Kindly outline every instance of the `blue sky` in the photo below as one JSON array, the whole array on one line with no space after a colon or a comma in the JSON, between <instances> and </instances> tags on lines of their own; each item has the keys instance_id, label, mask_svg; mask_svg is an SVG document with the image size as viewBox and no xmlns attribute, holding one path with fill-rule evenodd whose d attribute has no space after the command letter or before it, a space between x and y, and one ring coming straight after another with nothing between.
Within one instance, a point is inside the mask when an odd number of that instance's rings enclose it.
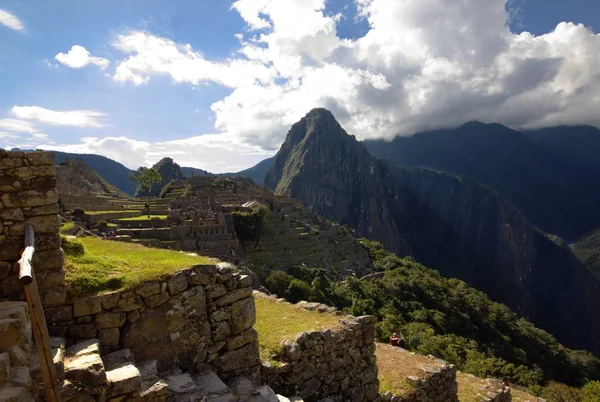
<instances>
[{"instance_id":1,"label":"blue sky","mask_svg":"<svg viewBox=\"0 0 600 402\"><path fill-rule=\"evenodd\" d=\"M465 0L454 3L435 0L389 2L385 0L253 0L151 1L0 0L0 147L35 147L108 155L132 168L153 163L164 156L171 156L180 163L217 172L242 170L275 153L290 126L313 107L329 107L349 132L362 138L388 138L421 130L457 125L468 120L498 121L516 128L578 123L599 124L594 109L586 106L600 99L598 79L599 52L600 6L596 1L516 0L506 6L503 0Z\"/></svg>"}]
</instances>

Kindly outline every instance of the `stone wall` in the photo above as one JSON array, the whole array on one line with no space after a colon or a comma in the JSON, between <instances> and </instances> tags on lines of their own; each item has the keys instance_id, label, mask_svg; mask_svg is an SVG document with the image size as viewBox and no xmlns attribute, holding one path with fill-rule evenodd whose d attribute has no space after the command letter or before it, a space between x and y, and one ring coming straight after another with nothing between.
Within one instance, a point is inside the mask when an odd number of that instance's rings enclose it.
<instances>
[{"instance_id":1,"label":"stone wall","mask_svg":"<svg viewBox=\"0 0 600 402\"><path fill-rule=\"evenodd\" d=\"M38 391L36 384L39 377L39 369L35 371L35 367L39 368L39 363L32 338L32 331L26 302L0 302L0 401L33 401Z\"/></svg>"},{"instance_id":2,"label":"stone wall","mask_svg":"<svg viewBox=\"0 0 600 402\"><path fill-rule=\"evenodd\" d=\"M445 362L439 361L443 363L441 366L427 366L422 368L424 376L411 376L406 379L414 388L409 392L403 395L393 395L388 392L384 397L384 401L399 402L458 402L458 385L456 381L456 370L454 366Z\"/></svg>"},{"instance_id":3,"label":"stone wall","mask_svg":"<svg viewBox=\"0 0 600 402\"><path fill-rule=\"evenodd\" d=\"M378 374L375 352L374 336L375 332L375 319L371 315L361 317L347 317L340 320L340 327L336 329L328 329L316 332L306 332L299 335L293 340L286 340L283 345L283 351L279 358L281 366L263 367L263 380L277 392L286 395L299 395L306 401L318 401L329 397L333 401L380 401Z\"/></svg>"},{"instance_id":4,"label":"stone wall","mask_svg":"<svg viewBox=\"0 0 600 402\"><path fill-rule=\"evenodd\" d=\"M199 265L180 271L161 281L144 282L134 289L117 291L70 300L64 305L46 311L46 319L52 336L66 336L69 343L98 337L103 353L125 348L131 349L136 360L153 359L157 361L161 370L178 367L185 370L198 367L203 363L209 364L220 377L225 379L240 375L259 380L260 364L257 333L252 327L255 321L255 312L250 277L240 274L233 265L225 263L215 265Z\"/></svg>"},{"instance_id":5,"label":"stone wall","mask_svg":"<svg viewBox=\"0 0 600 402\"><path fill-rule=\"evenodd\" d=\"M60 244L60 219L58 215L58 197L54 167L54 153L41 151L29 152L10 152L0 149L0 300L23 300L22 288L18 279L18 261L23 248L25 225L30 223L34 226L35 240L35 251L33 261L33 266L44 308L64 304L65 295L63 263L64 259Z\"/></svg>"}]
</instances>

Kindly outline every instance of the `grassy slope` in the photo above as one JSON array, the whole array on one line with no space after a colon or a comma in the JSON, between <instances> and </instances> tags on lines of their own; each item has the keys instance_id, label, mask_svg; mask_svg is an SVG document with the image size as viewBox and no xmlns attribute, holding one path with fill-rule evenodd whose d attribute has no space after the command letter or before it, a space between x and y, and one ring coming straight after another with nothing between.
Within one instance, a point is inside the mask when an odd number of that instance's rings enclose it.
<instances>
[{"instance_id":1,"label":"grassy slope","mask_svg":"<svg viewBox=\"0 0 600 402\"><path fill-rule=\"evenodd\" d=\"M213 264L217 261L211 258L191 255L175 251L145 247L138 244L118 242L91 237L85 237L80 239L85 248L85 254L81 256L66 256L66 281L72 291L79 295L90 294L106 290L111 290L133 286L141 281L161 278L183 268L198 264Z\"/></svg>"},{"instance_id":2,"label":"grassy slope","mask_svg":"<svg viewBox=\"0 0 600 402\"><path fill-rule=\"evenodd\" d=\"M150 217L147 216L149 215L147 215L137 216L139 217L123 218L118 220L123 221L143 221L157 219L166 219L168 215L150 215Z\"/></svg>"},{"instance_id":3,"label":"grassy slope","mask_svg":"<svg viewBox=\"0 0 600 402\"><path fill-rule=\"evenodd\" d=\"M581 261L598 277L600 277L600 229L585 235L576 241L572 246L572 250Z\"/></svg>"},{"instance_id":4,"label":"grassy slope","mask_svg":"<svg viewBox=\"0 0 600 402\"><path fill-rule=\"evenodd\" d=\"M316 331L328 328L336 328L339 324L340 317L330 313L321 313L314 311L309 311L298 308L290 304L276 302L274 300L262 297L255 297L256 305L256 322L254 326L258 333L259 339L261 358L269 360L272 354L279 352L282 341L295 339L296 335L305 332Z\"/></svg>"}]
</instances>

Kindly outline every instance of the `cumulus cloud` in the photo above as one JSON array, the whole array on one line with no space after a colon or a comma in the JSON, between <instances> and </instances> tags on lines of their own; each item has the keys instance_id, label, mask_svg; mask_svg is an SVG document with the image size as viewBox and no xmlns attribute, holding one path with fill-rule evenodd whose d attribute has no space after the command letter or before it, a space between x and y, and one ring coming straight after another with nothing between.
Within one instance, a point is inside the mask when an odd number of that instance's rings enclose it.
<instances>
[{"instance_id":1,"label":"cumulus cloud","mask_svg":"<svg viewBox=\"0 0 600 402\"><path fill-rule=\"evenodd\" d=\"M101 57L92 56L90 52L84 47L79 45L75 45L66 53L59 53L55 55L55 59L62 64L72 68L80 69L90 64L95 65L104 70L110 63L110 61Z\"/></svg>"},{"instance_id":2,"label":"cumulus cloud","mask_svg":"<svg viewBox=\"0 0 600 402\"><path fill-rule=\"evenodd\" d=\"M143 84L158 75L170 76L174 82L196 84L207 80L232 88L232 93L210 106L215 115L215 128L241 143L272 151L280 146L289 127L313 107L329 107L348 131L360 138L389 138L418 131L459 125L470 120L497 121L519 129L561 124L600 124L596 106L600 100L600 36L584 25L562 22L551 32L538 36L528 33L514 34L508 27L508 21L515 18L515 3L502 0L424 1L355 0L359 16L368 22L369 31L356 40L341 39L335 26L341 16L327 13L325 0L236 0L231 7L247 22L246 31L236 35L241 42L236 56L226 61L211 61L190 46L142 32L133 32L119 37L114 45L130 56L118 64L114 80Z\"/></svg>"},{"instance_id":3,"label":"cumulus cloud","mask_svg":"<svg viewBox=\"0 0 600 402\"><path fill-rule=\"evenodd\" d=\"M7 11L0 9L0 25L3 25L11 29L15 30L20 31L24 29L24 27L22 23L17 16Z\"/></svg>"},{"instance_id":4,"label":"cumulus cloud","mask_svg":"<svg viewBox=\"0 0 600 402\"><path fill-rule=\"evenodd\" d=\"M50 125L71 126L85 128L100 128L105 126L98 120L106 114L97 111L87 110L56 111L36 106L14 106L11 110L13 115L20 119L31 120Z\"/></svg>"},{"instance_id":5,"label":"cumulus cloud","mask_svg":"<svg viewBox=\"0 0 600 402\"><path fill-rule=\"evenodd\" d=\"M130 82L136 85L147 83L151 76L167 75L171 77L176 83L186 83L197 85L202 82L211 81L227 87L234 88L269 82L276 77L274 69L259 62L241 59L233 59L220 62L207 61L202 54L186 44L178 44L169 39L158 37L139 31L133 31L125 35L119 35L113 45L117 49L129 55L127 59L119 62L113 79L120 82Z\"/></svg>"},{"instance_id":6,"label":"cumulus cloud","mask_svg":"<svg viewBox=\"0 0 600 402\"><path fill-rule=\"evenodd\" d=\"M31 122L23 120L7 118L0 119L0 147L9 149L13 147L22 148L32 148L38 144L50 142L50 137L46 134L42 132Z\"/></svg>"},{"instance_id":7,"label":"cumulus cloud","mask_svg":"<svg viewBox=\"0 0 600 402\"><path fill-rule=\"evenodd\" d=\"M142 166L150 166L164 157L171 157L182 166L189 166L204 169L214 173L233 172L242 170L247 167L255 164L271 155L254 146L245 145L227 135L219 134L207 134L179 140L152 143L123 137L108 137L104 138L88 137L80 138L79 144L51 144L39 145L38 149L59 150L65 152L100 154L115 160L132 169Z\"/></svg>"}]
</instances>

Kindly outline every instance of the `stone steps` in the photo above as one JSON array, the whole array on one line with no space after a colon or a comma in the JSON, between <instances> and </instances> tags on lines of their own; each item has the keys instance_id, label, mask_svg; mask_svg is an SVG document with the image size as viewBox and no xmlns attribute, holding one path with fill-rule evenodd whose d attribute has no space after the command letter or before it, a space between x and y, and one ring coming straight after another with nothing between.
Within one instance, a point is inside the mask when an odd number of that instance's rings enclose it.
<instances>
[{"instance_id":1,"label":"stone steps","mask_svg":"<svg viewBox=\"0 0 600 402\"><path fill-rule=\"evenodd\" d=\"M52 338L54 363L61 382L61 396L63 401L76 400L119 402L133 401L138 402L191 402L195 401L216 402L236 402L240 401L259 402L300 401L300 399L290 399L278 396L267 386L257 388L248 380L242 377L235 378L231 386L226 385L207 365L193 375L179 370L168 373L159 373L156 360L146 360L136 364L131 349L124 349L101 356L98 339L91 339L78 343L65 349L63 338ZM27 399L18 399L20 394L11 388L9 397L14 399L4 399L0 393L0 401L31 401Z\"/></svg>"}]
</instances>

